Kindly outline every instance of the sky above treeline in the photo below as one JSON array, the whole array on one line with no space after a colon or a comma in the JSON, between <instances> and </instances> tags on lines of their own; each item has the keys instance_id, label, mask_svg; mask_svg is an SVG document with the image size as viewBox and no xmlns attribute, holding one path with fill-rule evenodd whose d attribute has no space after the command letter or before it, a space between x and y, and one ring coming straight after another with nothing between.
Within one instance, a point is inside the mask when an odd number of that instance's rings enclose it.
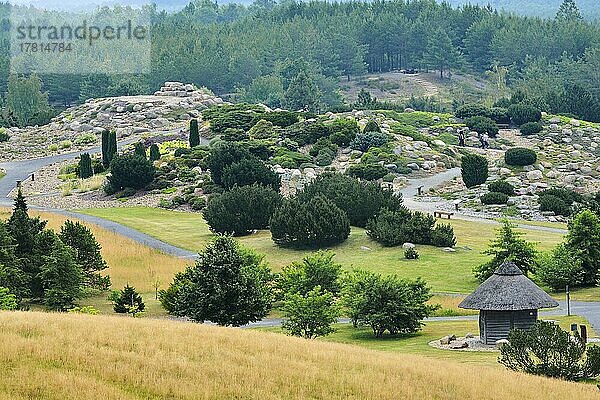
<instances>
[{"instance_id":1,"label":"sky above treeline","mask_svg":"<svg viewBox=\"0 0 600 400\"><path fill-rule=\"evenodd\" d=\"M9 0L10 4L31 5L41 8L75 11L85 11L97 8L98 6L119 4L122 5L131 5L138 6L155 2L159 8L169 11L177 11L184 7L190 0L156 0L152 1L144 0ZM459 6L465 4L478 4L484 6L488 4L497 9L513 12L523 15L546 17L553 17L563 0L445 0L453 6ZM596 19L600 18L600 11L599 0L578 0L577 4L585 18L590 19ZM239 3L248 4L252 3L252 0L217 0L218 3L222 4L235 2Z\"/></svg>"}]
</instances>

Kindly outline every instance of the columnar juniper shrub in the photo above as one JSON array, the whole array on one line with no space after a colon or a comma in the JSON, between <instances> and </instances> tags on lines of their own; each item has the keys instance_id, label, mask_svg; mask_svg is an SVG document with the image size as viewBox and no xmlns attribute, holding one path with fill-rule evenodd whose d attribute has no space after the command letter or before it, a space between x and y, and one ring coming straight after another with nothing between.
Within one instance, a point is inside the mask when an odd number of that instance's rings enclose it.
<instances>
[{"instance_id":1,"label":"columnar juniper shrub","mask_svg":"<svg viewBox=\"0 0 600 400\"><path fill-rule=\"evenodd\" d=\"M83 179L89 178L94 175L94 172L92 166L92 160L89 154L87 153L83 153L80 157L78 172L79 177Z\"/></svg>"},{"instance_id":2,"label":"columnar juniper shrub","mask_svg":"<svg viewBox=\"0 0 600 400\"><path fill-rule=\"evenodd\" d=\"M200 137L199 133L198 120L193 118L190 122L190 127L189 142L190 148L193 148L200 145Z\"/></svg>"},{"instance_id":3,"label":"columnar juniper shrub","mask_svg":"<svg viewBox=\"0 0 600 400\"><path fill-rule=\"evenodd\" d=\"M488 162L486 158L475 154L468 154L463 156L461 160L462 167L461 168L462 178L465 185L469 188L485 183L488 177Z\"/></svg>"}]
</instances>

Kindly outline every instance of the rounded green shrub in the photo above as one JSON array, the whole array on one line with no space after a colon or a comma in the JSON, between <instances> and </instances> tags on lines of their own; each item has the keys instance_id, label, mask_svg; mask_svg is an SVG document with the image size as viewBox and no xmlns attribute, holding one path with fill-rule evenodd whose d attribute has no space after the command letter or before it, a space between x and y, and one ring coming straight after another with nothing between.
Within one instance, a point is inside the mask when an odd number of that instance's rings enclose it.
<instances>
[{"instance_id":1,"label":"rounded green shrub","mask_svg":"<svg viewBox=\"0 0 600 400\"><path fill-rule=\"evenodd\" d=\"M350 224L347 214L330 200L322 196L315 196L307 202L302 202L295 198L284 200L274 213L270 221L270 227L273 240L278 246L296 248L318 248L343 243L350 235Z\"/></svg>"},{"instance_id":2,"label":"rounded green shrub","mask_svg":"<svg viewBox=\"0 0 600 400\"><path fill-rule=\"evenodd\" d=\"M511 119L514 124L520 126L526 123L531 122L536 122L540 121L542 116L541 111L537 108L531 105L520 103L522 104L515 104L511 105L508 109L508 113Z\"/></svg>"},{"instance_id":3,"label":"rounded green shrub","mask_svg":"<svg viewBox=\"0 0 600 400\"><path fill-rule=\"evenodd\" d=\"M520 126L520 131L522 135L526 136L536 134L542 132L543 128L542 124L538 122L528 122Z\"/></svg>"},{"instance_id":4,"label":"rounded green shrub","mask_svg":"<svg viewBox=\"0 0 600 400\"><path fill-rule=\"evenodd\" d=\"M415 248L411 247L407 249L406 250L404 254L405 259L410 260L415 260L419 259L419 254L417 250Z\"/></svg>"},{"instance_id":5,"label":"rounded green shrub","mask_svg":"<svg viewBox=\"0 0 600 400\"><path fill-rule=\"evenodd\" d=\"M572 211L571 207L565 201L559 197L551 194L544 194L539 197L538 202L540 206L540 211L545 212L552 212L556 215L569 216L571 215Z\"/></svg>"},{"instance_id":6,"label":"rounded green shrub","mask_svg":"<svg viewBox=\"0 0 600 400\"><path fill-rule=\"evenodd\" d=\"M477 116L487 116L489 113L489 109L481 104L468 104L461 107L457 110L455 114L458 118L465 119Z\"/></svg>"},{"instance_id":7,"label":"rounded green shrub","mask_svg":"<svg viewBox=\"0 0 600 400\"><path fill-rule=\"evenodd\" d=\"M436 225L432 232L431 239L431 245L438 247L454 247L456 244L456 239L452 225L446 224L436 224Z\"/></svg>"},{"instance_id":8,"label":"rounded green shrub","mask_svg":"<svg viewBox=\"0 0 600 400\"><path fill-rule=\"evenodd\" d=\"M476 116L465 119L465 123L469 128L471 130L477 132L481 134L487 133L490 137L496 137L499 131L499 129L495 121L490 118L482 116Z\"/></svg>"},{"instance_id":9,"label":"rounded green shrub","mask_svg":"<svg viewBox=\"0 0 600 400\"><path fill-rule=\"evenodd\" d=\"M113 188L118 191L126 188L143 189L153 181L155 173L155 169L152 162L138 155L127 155L115 156L112 160L110 166L111 173L108 177L108 181Z\"/></svg>"},{"instance_id":10,"label":"rounded green shrub","mask_svg":"<svg viewBox=\"0 0 600 400\"><path fill-rule=\"evenodd\" d=\"M503 193L509 196L513 196L515 194L515 190L514 186L507 182L503 180L499 180L501 181L495 181L490 183L488 186L489 191L492 192Z\"/></svg>"},{"instance_id":11,"label":"rounded green shrub","mask_svg":"<svg viewBox=\"0 0 600 400\"><path fill-rule=\"evenodd\" d=\"M509 199L509 196L504 193L494 192L490 192L485 194L480 198L482 204L489 205L502 205L507 203Z\"/></svg>"},{"instance_id":12,"label":"rounded green shrub","mask_svg":"<svg viewBox=\"0 0 600 400\"><path fill-rule=\"evenodd\" d=\"M211 197L203 213L204 217L212 231L216 233L221 233L230 234L238 236L247 234L254 230L266 229L269 225L269 221L275 210L279 205L281 201L281 196L271 188L255 185L251 186L235 187L230 191Z\"/></svg>"},{"instance_id":13,"label":"rounded green shrub","mask_svg":"<svg viewBox=\"0 0 600 400\"><path fill-rule=\"evenodd\" d=\"M536 152L530 149L517 147L507 150L505 153L505 164L513 166L525 166L534 164L537 160Z\"/></svg>"},{"instance_id":14,"label":"rounded green shrub","mask_svg":"<svg viewBox=\"0 0 600 400\"><path fill-rule=\"evenodd\" d=\"M371 132L381 132L381 129L375 120L369 120L365 126L363 130L364 133Z\"/></svg>"},{"instance_id":15,"label":"rounded green shrub","mask_svg":"<svg viewBox=\"0 0 600 400\"><path fill-rule=\"evenodd\" d=\"M359 163L348 168L347 173L349 175L358 178L372 181L373 180L377 180L382 178L388 174L389 170L383 166L378 164L369 164Z\"/></svg>"}]
</instances>

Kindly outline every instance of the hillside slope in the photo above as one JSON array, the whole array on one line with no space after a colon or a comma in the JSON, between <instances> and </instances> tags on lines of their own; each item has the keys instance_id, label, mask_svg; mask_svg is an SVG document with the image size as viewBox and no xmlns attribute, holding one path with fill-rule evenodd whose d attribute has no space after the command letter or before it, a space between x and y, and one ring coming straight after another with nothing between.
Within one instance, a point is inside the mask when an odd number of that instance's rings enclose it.
<instances>
[{"instance_id":1,"label":"hillside slope","mask_svg":"<svg viewBox=\"0 0 600 400\"><path fill-rule=\"evenodd\" d=\"M166 321L146 320L113 317L0 312L0 364L3 370L0 382L0 399L11 399L295 399L479 399L597 399L598 389L590 385L574 384L508 372L498 368L487 368L432 360L424 358L376 352L344 345L308 341L271 334Z\"/></svg>"}]
</instances>

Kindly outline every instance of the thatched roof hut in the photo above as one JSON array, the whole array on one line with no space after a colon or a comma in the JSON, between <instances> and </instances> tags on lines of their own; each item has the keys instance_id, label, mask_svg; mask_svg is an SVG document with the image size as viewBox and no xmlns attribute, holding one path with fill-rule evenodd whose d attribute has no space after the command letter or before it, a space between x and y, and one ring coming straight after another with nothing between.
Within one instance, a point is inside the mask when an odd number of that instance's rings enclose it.
<instances>
[{"instance_id":1,"label":"thatched roof hut","mask_svg":"<svg viewBox=\"0 0 600 400\"><path fill-rule=\"evenodd\" d=\"M515 329L528 329L536 322L538 315L538 309L558 307L558 303L522 273L520 269L512 262L505 262L496 270L494 274L477 289L459 304L459 308L480 310L479 324L481 340L487 344L495 344L497 340L506 339L510 330Z\"/></svg>"}]
</instances>

